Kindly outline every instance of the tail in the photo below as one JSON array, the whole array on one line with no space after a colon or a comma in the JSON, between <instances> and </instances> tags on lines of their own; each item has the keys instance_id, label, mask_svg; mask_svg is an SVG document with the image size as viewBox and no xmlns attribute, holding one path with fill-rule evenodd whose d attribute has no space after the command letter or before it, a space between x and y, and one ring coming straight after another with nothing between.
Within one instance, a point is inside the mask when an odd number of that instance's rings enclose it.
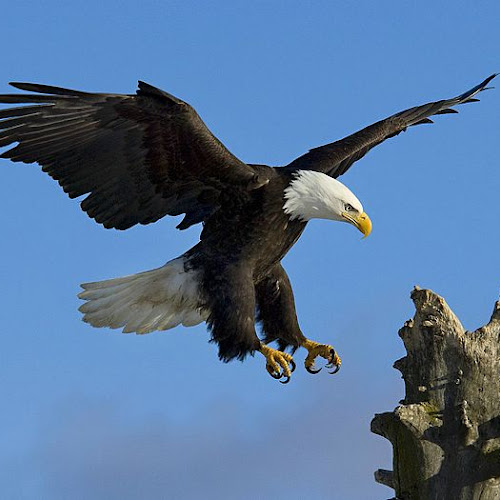
<instances>
[{"instance_id":1,"label":"tail","mask_svg":"<svg viewBox=\"0 0 500 500\"><path fill-rule=\"evenodd\" d=\"M77 296L87 302L78 309L84 314L83 320L95 327L123 328L124 333L134 332L143 334L158 330L166 330L181 324L185 326L193 326L205 320L209 314L200 306L199 284L196 271L184 271L184 258L180 257L160 268L124 277L97 282L81 284L84 291Z\"/></svg>"}]
</instances>

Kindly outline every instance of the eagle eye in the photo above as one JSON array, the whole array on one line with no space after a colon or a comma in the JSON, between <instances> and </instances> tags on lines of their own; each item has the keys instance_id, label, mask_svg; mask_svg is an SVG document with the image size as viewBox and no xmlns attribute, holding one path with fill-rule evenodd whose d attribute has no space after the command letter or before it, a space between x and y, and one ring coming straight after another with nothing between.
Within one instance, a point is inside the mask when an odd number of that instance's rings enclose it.
<instances>
[{"instance_id":1,"label":"eagle eye","mask_svg":"<svg viewBox=\"0 0 500 500\"><path fill-rule=\"evenodd\" d=\"M354 211L354 207L351 204L347 203L344 206L345 210L348 211Z\"/></svg>"}]
</instances>

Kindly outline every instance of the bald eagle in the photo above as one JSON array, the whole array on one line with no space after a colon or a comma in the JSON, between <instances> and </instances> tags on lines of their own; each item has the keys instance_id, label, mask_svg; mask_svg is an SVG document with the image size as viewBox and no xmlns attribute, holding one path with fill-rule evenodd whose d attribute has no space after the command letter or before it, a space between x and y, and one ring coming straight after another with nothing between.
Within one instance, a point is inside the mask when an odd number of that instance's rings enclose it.
<instances>
[{"instance_id":1,"label":"bald eagle","mask_svg":"<svg viewBox=\"0 0 500 500\"><path fill-rule=\"evenodd\" d=\"M414 125L432 123L429 116L456 112L454 106L474 101L496 75L492 75L474 88L454 98L429 103L402 111L335 142L313 149L283 167L247 164L238 159L212 134L192 107L177 97L140 81L135 95L91 93L32 83L10 83L13 87L29 93L0 95L0 102L23 105L0 110L0 147L15 145L0 156L16 162L38 163L72 199L85 195L80 208L106 228L124 230L138 224L149 224L167 215L185 215L177 227L182 230L200 222L203 226L199 242L194 247L157 269L114 279L83 284L79 297L86 302L80 307L84 320L95 327L121 328L123 332L148 333L157 330L167 330L179 325L192 326L205 321L222 360L243 359L249 354L263 353L268 374L284 383L288 382L295 366L292 355L299 346L308 351L304 367L315 374L315 360L319 357L326 359L333 374L340 366L340 359L331 345L317 343L305 337L298 324L291 285L281 261L302 234L309 220L319 218L350 223L368 237L373 225L358 198L337 179L373 147ZM256 333L256 322L262 324L262 341ZM277 350L268 345L277 340Z\"/></svg>"}]
</instances>

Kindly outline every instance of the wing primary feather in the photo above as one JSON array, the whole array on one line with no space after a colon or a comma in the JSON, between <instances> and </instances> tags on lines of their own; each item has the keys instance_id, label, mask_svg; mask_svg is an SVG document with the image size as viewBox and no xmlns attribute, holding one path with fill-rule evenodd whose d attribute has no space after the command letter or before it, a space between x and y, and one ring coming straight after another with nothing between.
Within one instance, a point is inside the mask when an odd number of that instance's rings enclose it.
<instances>
[{"instance_id":1,"label":"wing primary feather","mask_svg":"<svg viewBox=\"0 0 500 500\"><path fill-rule=\"evenodd\" d=\"M0 155L0 158L7 158L13 161L20 161L28 163L37 162L44 163L44 155L51 155L66 152L72 148L89 142L97 138L97 131L92 131L85 134L78 135L73 137L56 140L47 143L42 140L37 142L33 140L28 144L21 143L13 148ZM18 140L9 138L9 141L4 145L8 145Z\"/></svg>"},{"instance_id":2,"label":"wing primary feather","mask_svg":"<svg viewBox=\"0 0 500 500\"><path fill-rule=\"evenodd\" d=\"M433 124L434 122L434 121L428 118L424 118L424 119L418 121L413 124L413 125L428 124Z\"/></svg>"},{"instance_id":3,"label":"wing primary feather","mask_svg":"<svg viewBox=\"0 0 500 500\"><path fill-rule=\"evenodd\" d=\"M9 129L14 126L21 125L26 125L26 118L25 116L21 116L19 117L15 117L7 119L0 120L0 129ZM34 113L30 115L30 119L41 116L41 113L37 112L39 113Z\"/></svg>"},{"instance_id":4,"label":"wing primary feather","mask_svg":"<svg viewBox=\"0 0 500 500\"><path fill-rule=\"evenodd\" d=\"M440 110L435 113L436 115L445 114L456 114L460 113L456 110L451 108L445 108L447 109Z\"/></svg>"},{"instance_id":5,"label":"wing primary feather","mask_svg":"<svg viewBox=\"0 0 500 500\"><path fill-rule=\"evenodd\" d=\"M71 121L75 121L88 122L88 118L96 116L94 112L89 110L85 112L78 111L80 112L62 113L49 115L41 113L37 114L41 115L41 119L37 119L35 122L31 123L33 114L28 117L22 117L31 129L49 127L59 123L66 123Z\"/></svg>"},{"instance_id":6,"label":"wing primary feather","mask_svg":"<svg viewBox=\"0 0 500 500\"><path fill-rule=\"evenodd\" d=\"M96 94L90 93L76 90L53 86L40 84L21 82L8 82L13 87L24 91L33 92L56 95L73 96L91 96Z\"/></svg>"},{"instance_id":7,"label":"wing primary feather","mask_svg":"<svg viewBox=\"0 0 500 500\"><path fill-rule=\"evenodd\" d=\"M40 105L28 106L13 108L8 108L0 110L0 119L7 118L11 118L20 116L33 115L40 114L40 112L50 110L55 104L49 103Z\"/></svg>"},{"instance_id":8,"label":"wing primary feather","mask_svg":"<svg viewBox=\"0 0 500 500\"><path fill-rule=\"evenodd\" d=\"M54 142L63 141L72 137L78 138L78 136L83 135L89 132L96 132L97 130L96 123L92 122L86 122L77 128L73 128L65 129L64 127L55 129L49 133L45 134L43 129L34 131L27 132L21 137L16 139L21 140L24 145L29 146L33 144L48 145Z\"/></svg>"},{"instance_id":9,"label":"wing primary feather","mask_svg":"<svg viewBox=\"0 0 500 500\"><path fill-rule=\"evenodd\" d=\"M99 123L95 121L86 120L79 117L73 117L60 120L51 120L44 123L39 123L35 125L27 125L26 122L20 122L25 124L27 129L22 138L23 141L27 141L34 137L41 137L49 139L57 132L63 134L72 131L72 132L83 131L90 127L95 129Z\"/></svg>"},{"instance_id":10,"label":"wing primary feather","mask_svg":"<svg viewBox=\"0 0 500 500\"><path fill-rule=\"evenodd\" d=\"M47 103L65 101L72 101L78 99L78 96L64 96L50 95L28 94L0 94L0 103L15 103L19 104L35 102Z\"/></svg>"}]
</instances>

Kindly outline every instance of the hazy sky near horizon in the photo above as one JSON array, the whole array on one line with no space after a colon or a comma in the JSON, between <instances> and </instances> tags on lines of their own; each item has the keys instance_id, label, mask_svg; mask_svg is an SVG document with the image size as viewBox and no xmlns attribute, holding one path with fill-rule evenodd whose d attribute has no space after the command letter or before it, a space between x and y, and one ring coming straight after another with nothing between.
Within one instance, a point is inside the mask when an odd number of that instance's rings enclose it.
<instances>
[{"instance_id":1,"label":"hazy sky near horizon","mask_svg":"<svg viewBox=\"0 0 500 500\"><path fill-rule=\"evenodd\" d=\"M500 286L498 211L500 180L498 157L500 89L483 93L480 103L460 107L460 114L437 117L435 125L416 127L376 148L341 178L359 197L373 221L373 234L364 241L352 226L315 220L283 262L293 283L302 330L313 339L334 344L344 362L338 375L309 375L302 367L304 353L296 353L297 369L287 387L268 377L262 356L223 365L203 326L139 336L92 328L79 320L78 284L151 269L182 253L197 242L199 227L177 232L178 217L123 232L107 230L92 222L39 167L0 160L1 288L2 342L0 372L3 405L0 414L0 497L16 499L157 499L164 498L361 500L391 498L392 490L374 483L373 470L391 467L391 445L368 430L373 413L393 410L405 391L392 362L405 354L397 331L414 312L409 293L416 283L443 295L468 330L487 323ZM31 81L101 92L133 93L140 78L190 102L219 139L243 161L282 166L313 147L330 142L407 107L460 94L500 68L499 2L441 2L426 6L421 2L181 1L47 2L7 2L2 9L3 46L0 92L9 92L8 81Z\"/></svg>"}]
</instances>

